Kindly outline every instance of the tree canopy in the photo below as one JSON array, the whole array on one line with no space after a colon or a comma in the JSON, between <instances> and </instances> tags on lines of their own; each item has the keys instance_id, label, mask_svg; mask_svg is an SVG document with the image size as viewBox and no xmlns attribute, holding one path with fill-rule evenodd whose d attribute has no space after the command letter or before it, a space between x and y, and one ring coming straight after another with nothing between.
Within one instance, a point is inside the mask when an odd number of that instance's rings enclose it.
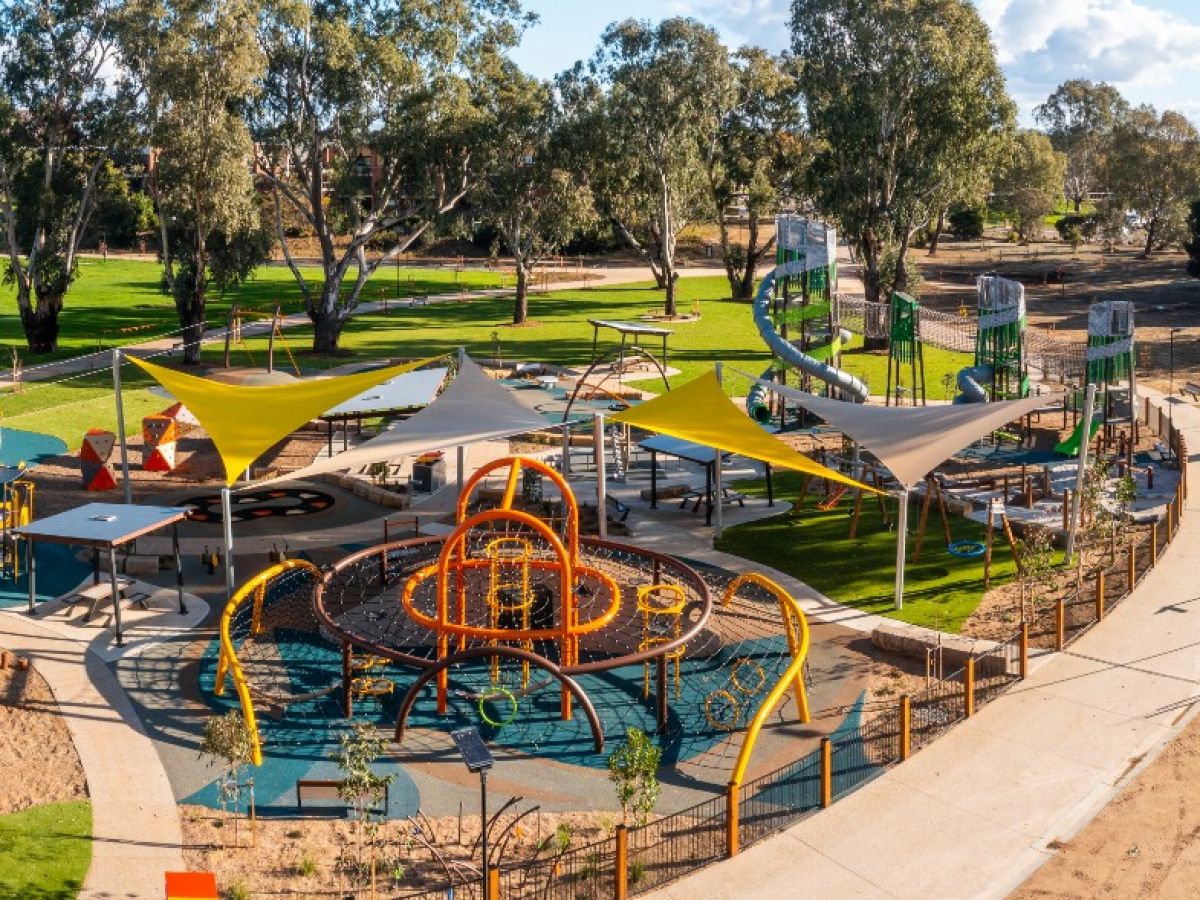
<instances>
[{"instance_id":1,"label":"tree canopy","mask_svg":"<svg viewBox=\"0 0 1200 900\"><path fill-rule=\"evenodd\" d=\"M905 257L914 230L929 220L931 208L940 202L948 168L968 163L990 172L998 134L1012 127L1014 113L986 26L971 3L960 0L792 0L792 47L802 64L799 80L814 148L806 183L817 208L839 222L845 234L861 251L867 299L886 300L891 291L906 283ZM894 273L885 280L881 263L888 247L895 247Z\"/></svg>"},{"instance_id":2,"label":"tree canopy","mask_svg":"<svg viewBox=\"0 0 1200 900\"><path fill-rule=\"evenodd\" d=\"M1091 191L1095 190L1103 165L1104 152L1114 130L1129 112L1129 105L1114 86L1103 82L1096 83L1085 79L1073 79L1063 83L1034 112L1035 119L1046 131L1055 149L1066 156L1065 185L1066 194L1078 212Z\"/></svg>"}]
</instances>

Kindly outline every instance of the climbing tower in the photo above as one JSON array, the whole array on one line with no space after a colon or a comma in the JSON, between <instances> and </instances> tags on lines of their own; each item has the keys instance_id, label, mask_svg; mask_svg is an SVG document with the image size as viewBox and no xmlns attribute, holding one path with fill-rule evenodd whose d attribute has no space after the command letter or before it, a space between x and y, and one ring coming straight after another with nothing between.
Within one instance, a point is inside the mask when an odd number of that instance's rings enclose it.
<instances>
[{"instance_id":1,"label":"climbing tower","mask_svg":"<svg viewBox=\"0 0 1200 900\"><path fill-rule=\"evenodd\" d=\"M840 362L841 351L846 339L840 326L836 290L836 230L825 223L791 215L776 216L776 263L786 274L775 282L774 316L779 334L812 359L837 367ZM811 391L813 378L808 373L800 372L800 388ZM778 376L781 383L787 380L782 366Z\"/></svg>"},{"instance_id":2,"label":"climbing tower","mask_svg":"<svg viewBox=\"0 0 1200 900\"><path fill-rule=\"evenodd\" d=\"M1129 301L1100 301L1089 306L1088 325L1086 382L1096 384L1098 394L1102 399L1106 432L1119 426L1126 423L1136 438L1136 419L1133 400L1136 390L1133 304Z\"/></svg>"},{"instance_id":3,"label":"climbing tower","mask_svg":"<svg viewBox=\"0 0 1200 900\"><path fill-rule=\"evenodd\" d=\"M975 361L975 381L984 381L989 385L987 398L994 401L1020 398L1028 395L1030 388L1024 343L1026 324L1026 311L1023 285L1016 281L988 275L978 278L978 316Z\"/></svg>"},{"instance_id":4,"label":"climbing tower","mask_svg":"<svg viewBox=\"0 0 1200 900\"><path fill-rule=\"evenodd\" d=\"M903 366L909 367L908 389L914 406L926 404L925 367L920 333L919 302L907 294L896 292L891 297L889 324L889 352L885 405L901 404Z\"/></svg>"}]
</instances>

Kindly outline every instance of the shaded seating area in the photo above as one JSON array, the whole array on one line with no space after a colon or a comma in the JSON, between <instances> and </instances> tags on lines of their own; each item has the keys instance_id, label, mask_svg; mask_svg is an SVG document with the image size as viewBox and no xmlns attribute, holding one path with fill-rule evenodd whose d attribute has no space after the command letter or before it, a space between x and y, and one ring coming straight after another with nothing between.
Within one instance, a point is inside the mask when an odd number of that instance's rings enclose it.
<instances>
[{"instance_id":1,"label":"shaded seating area","mask_svg":"<svg viewBox=\"0 0 1200 900\"><path fill-rule=\"evenodd\" d=\"M50 516L17 528L15 532L25 543L28 577L28 613L36 615L36 558L34 549L37 542L53 543L92 549L93 585L78 592L72 604L85 601L91 604L87 618L93 617L106 600L112 603L116 647L123 646L121 604L140 603L144 606L148 596L131 591L132 581L118 575L117 554L118 548L131 544L139 538L168 527L172 529L172 547L175 567L179 612L185 615L184 586L177 524L188 517L190 510L182 507L103 503L96 502ZM101 584L101 553L108 554L109 585Z\"/></svg>"}]
</instances>

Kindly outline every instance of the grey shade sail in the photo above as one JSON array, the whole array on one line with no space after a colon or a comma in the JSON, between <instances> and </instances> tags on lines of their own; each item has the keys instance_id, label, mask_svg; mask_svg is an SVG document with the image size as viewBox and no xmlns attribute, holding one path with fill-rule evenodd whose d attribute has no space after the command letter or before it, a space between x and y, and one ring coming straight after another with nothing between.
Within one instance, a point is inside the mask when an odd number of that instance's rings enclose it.
<instances>
[{"instance_id":1,"label":"grey shade sail","mask_svg":"<svg viewBox=\"0 0 1200 900\"><path fill-rule=\"evenodd\" d=\"M375 463L428 451L433 451L545 429L552 426L545 418L515 397L509 389L486 375L479 366L469 359L464 359L457 376L440 396L417 414L358 446L269 481L247 485L242 489L254 489L277 481L301 479L328 472L356 469Z\"/></svg>"},{"instance_id":2,"label":"grey shade sail","mask_svg":"<svg viewBox=\"0 0 1200 900\"><path fill-rule=\"evenodd\" d=\"M32 540L81 546L109 548L129 542L143 535L187 518L191 508L185 507L140 505L94 502L38 520L16 529L16 533Z\"/></svg>"},{"instance_id":3,"label":"grey shade sail","mask_svg":"<svg viewBox=\"0 0 1200 900\"><path fill-rule=\"evenodd\" d=\"M427 406L434 400L448 370L443 367L404 373L335 406L324 413L321 418L364 416L397 410L404 410Z\"/></svg>"},{"instance_id":4,"label":"grey shade sail","mask_svg":"<svg viewBox=\"0 0 1200 900\"><path fill-rule=\"evenodd\" d=\"M907 490L913 488L941 463L986 435L1045 405L1053 397L1039 396L987 404L947 405L916 407L886 407L855 404L819 397L804 391L760 379L754 379L757 383L794 401L872 452Z\"/></svg>"}]
</instances>

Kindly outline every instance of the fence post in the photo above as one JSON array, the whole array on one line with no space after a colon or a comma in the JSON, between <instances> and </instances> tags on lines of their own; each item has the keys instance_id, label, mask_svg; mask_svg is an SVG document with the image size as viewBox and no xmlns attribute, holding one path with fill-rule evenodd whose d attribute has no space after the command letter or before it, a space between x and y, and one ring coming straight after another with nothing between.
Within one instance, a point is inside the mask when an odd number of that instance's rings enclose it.
<instances>
[{"instance_id":1,"label":"fence post","mask_svg":"<svg viewBox=\"0 0 1200 900\"><path fill-rule=\"evenodd\" d=\"M1105 614L1106 597L1105 572L1102 568L1097 574L1095 598L1096 614L1097 620L1102 620Z\"/></svg>"},{"instance_id":2,"label":"fence post","mask_svg":"<svg viewBox=\"0 0 1200 900\"><path fill-rule=\"evenodd\" d=\"M900 699L900 739L899 756L901 762L908 759L911 753L911 701L909 695L902 695Z\"/></svg>"},{"instance_id":3,"label":"fence post","mask_svg":"<svg viewBox=\"0 0 1200 900\"><path fill-rule=\"evenodd\" d=\"M616 828L615 836L616 848L616 868L614 882L614 894L615 900L626 900L628 892L628 832L625 824L618 824Z\"/></svg>"},{"instance_id":4,"label":"fence post","mask_svg":"<svg viewBox=\"0 0 1200 900\"><path fill-rule=\"evenodd\" d=\"M1167 505L1166 516L1167 538L1168 542L1173 539L1174 529L1174 505L1173 501L1169 501Z\"/></svg>"},{"instance_id":5,"label":"fence post","mask_svg":"<svg viewBox=\"0 0 1200 900\"><path fill-rule=\"evenodd\" d=\"M973 656L970 656L966 659L964 671L964 700L965 716L970 717L973 715L975 706L975 660Z\"/></svg>"},{"instance_id":6,"label":"fence post","mask_svg":"<svg viewBox=\"0 0 1200 900\"><path fill-rule=\"evenodd\" d=\"M498 868L489 867L487 871L487 891L488 895L487 900L499 900L500 896L500 873Z\"/></svg>"},{"instance_id":7,"label":"fence post","mask_svg":"<svg viewBox=\"0 0 1200 900\"><path fill-rule=\"evenodd\" d=\"M1127 553L1127 587L1128 591L1132 591L1135 585L1137 572L1136 569L1136 548L1133 537L1131 538Z\"/></svg>"},{"instance_id":8,"label":"fence post","mask_svg":"<svg viewBox=\"0 0 1200 900\"><path fill-rule=\"evenodd\" d=\"M726 797L726 855L733 858L739 851L739 785L732 781L727 784Z\"/></svg>"},{"instance_id":9,"label":"fence post","mask_svg":"<svg viewBox=\"0 0 1200 900\"><path fill-rule=\"evenodd\" d=\"M822 737L820 745L820 808L828 808L832 803L832 741L827 737Z\"/></svg>"},{"instance_id":10,"label":"fence post","mask_svg":"<svg viewBox=\"0 0 1200 900\"><path fill-rule=\"evenodd\" d=\"M1060 597L1057 601L1056 606L1056 640L1055 645L1057 651L1062 651L1065 643L1065 603L1064 599Z\"/></svg>"},{"instance_id":11,"label":"fence post","mask_svg":"<svg viewBox=\"0 0 1200 900\"><path fill-rule=\"evenodd\" d=\"M1022 622L1019 635L1019 676L1021 680L1025 680L1028 674L1029 627L1027 622Z\"/></svg>"},{"instance_id":12,"label":"fence post","mask_svg":"<svg viewBox=\"0 0 1200 900\"><path fill-rule=\"evenodd\" d=\"M1154 520L1151 524L1151 568L1157 564L1158 546L1158 521Z\"/></svg>"}]
</instances>

